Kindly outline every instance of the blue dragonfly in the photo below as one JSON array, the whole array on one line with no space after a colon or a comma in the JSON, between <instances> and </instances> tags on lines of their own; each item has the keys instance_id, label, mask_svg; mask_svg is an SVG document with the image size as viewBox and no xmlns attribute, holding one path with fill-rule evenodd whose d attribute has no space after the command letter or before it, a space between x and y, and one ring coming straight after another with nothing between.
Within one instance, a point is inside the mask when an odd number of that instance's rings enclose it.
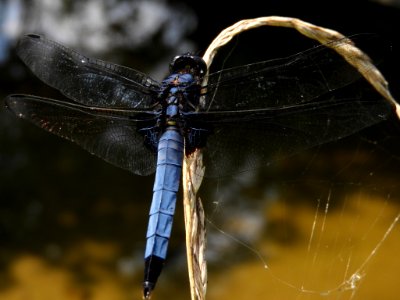
<instances>
[{"instance_id":1,"label":"blue dragonfly","mask_svg":"<svg viewBox=\"0 0 400 300\"><path fill-rule=\"evenodd\" d=\"M84 56L64 46L35 34L30 34L21 38L16 47L17 54L36 76L65 95L69 99L57 100L30 95L16 94L8 96L5 101L7 108L17 116L61 137L76 143L91 153L118 167L139 175L156 173L147 234L143 291L144 298L150 297L165 262L184 156L199 148L203 149L203 160L206 167L206 176L218 177L235 174L268 165L277 157L286 156L301 150L342 138L388 118L392 111L392 107L376 94L344 96L343 89L362 78L357 71L332 50L324 46L319 46L286 58L265 61L226 69L207 75L207 66L201 57L189 53L177 56L170 63L170 73L163 81L159 82L136 70ZM204 79L207 86L201 86Z\"/></svg>"}]
</instances>

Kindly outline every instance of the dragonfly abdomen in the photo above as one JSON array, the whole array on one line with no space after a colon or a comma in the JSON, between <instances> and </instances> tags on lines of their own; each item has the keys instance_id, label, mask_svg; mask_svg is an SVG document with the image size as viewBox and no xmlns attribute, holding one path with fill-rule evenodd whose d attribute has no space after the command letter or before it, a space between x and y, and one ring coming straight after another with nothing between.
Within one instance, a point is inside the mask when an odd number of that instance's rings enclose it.
<instances>
[{"instance_id":1,"label":"dragonfly abdomen","mask_svg":"<svg viewBox=\"0 0 400 300\"><path fill-rule=\"evenodd\" d=\"M169 126L165 131L159 140L155 183L153 189L153 197L150 211L150 215L147 236L147 241L145 255L145 273L143 286L144 290L144 297L148 298L151 292L154 288L158 277L163 267L167 252L168 243L171 232L176 202L177 194L179 189L182 166L184 144L182 136L176 126Z\"/></svg>"}]
</instances>

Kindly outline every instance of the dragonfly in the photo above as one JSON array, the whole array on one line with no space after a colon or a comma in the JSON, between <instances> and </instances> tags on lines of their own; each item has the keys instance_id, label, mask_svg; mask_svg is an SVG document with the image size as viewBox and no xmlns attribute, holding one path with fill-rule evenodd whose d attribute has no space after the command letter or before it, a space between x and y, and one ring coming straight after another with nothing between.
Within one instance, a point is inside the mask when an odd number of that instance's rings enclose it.
<instances>
[{"instance_id":1,"label":"dragonfly","mask_svg":"<svg viewBox=\"0 0 400 300\"><path fill-rule=\"evenodd\" d=\"M17 54L37 77L66 96L63 101L31 95L17 94L9 95L5 100L6 107L18 117L26 120L49 132L76 143L89 152L116 166L138 175L148 175L156 172L146 240L143 295L146 299L150 297L166 260L184 157L198 149L202 149L206 176L217 178L256 169L269 164L277 157L286 156L307 148L343 138L388 118L393 109L376 94L372 94L367 97L358 94L348 97L339 92L362 78L360 74L333 50L321 45L285 58L264 61L231 68L227 68L208 74L206 64L201 57L188 53L176 56L170 64L170 72L161 83L145 74L127 67L87 57L58 43L36 34L28 34L19 40L16 49Z\"/></svg>"}]
</instances>

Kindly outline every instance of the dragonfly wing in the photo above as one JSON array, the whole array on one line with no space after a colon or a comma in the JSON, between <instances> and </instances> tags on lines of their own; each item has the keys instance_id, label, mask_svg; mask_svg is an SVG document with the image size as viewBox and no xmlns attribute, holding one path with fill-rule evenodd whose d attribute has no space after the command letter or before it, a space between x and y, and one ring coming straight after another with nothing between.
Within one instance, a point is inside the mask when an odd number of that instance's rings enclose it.
<instances>
[{"instance_id":1,"label":"dragonfly wing","mask_svg":"<svg viewBox=\"0 0 400 300\"><path fill-rule=\"evenodd\" d=\"M138 130L142 128L148 128L155 124L157 119L156 113L123 109L105 109L85 106L73 103L28 95L11 95L6 98L6 106L19 117L29 121L51 133L55 134L76 143L91 153L114 165L140 175L147 175L155 172L156 156L150 147L146 147L144 142L145 138Z\"/></svg>"},{"instance_id":2,"label":"dragonfly wing","mask_svg":"<svg viewBox=\"0 0 400 300\"><path fill-rule=\"evenodd\" d=\"M271 108L277 108L289 105L304 104L312 101L319 96L346 86L361 78L361 74L332 48L343 47L344 40L340 40L328 44L318 46L286 58L265 61L229 69L225 69L209 75L205 98L202 110L207 111L237 110ZM370 50L366 53L373 53L377 59L383 57L386 48L377 36L365 34L357 36L353 39L361 49Z\"/></svg>"},{"instance_id":3,"label":"dragonfly wing","mask_svg":"<svg viewBox=\"0 0 400 300\"><path fill-rule=\"evenodd\" d=\"M200 127L209 128L210 132L204 150L204 161L207 177L222 177L260 168L268 165L277 160L288 156L301 150L346 137L362 129L386 119L392 111L392 107L381 99L362 100L353 98L343 99L332 97L323 101L292 106L277 109L272 108L238 111L223 111L200 113L187 116L192 127L196 128Z\"/></svg>"},{"instance_id":4,"label":"dragonfly wing","mask_svg":"<svg viewBox=\"0 0 400 300\"><path fill-rule=\"evenodd\" d=\"M156 92L159 88L159 83L142 73L132 69L95 59L85 57L73 50L38 35L31 34L22 37L17 46L17 52L19 56L35 75L47 84L57 89L67 97L85 105L101 107L120 107L127 108L144 109L154 104L154 100Z\"/></svg>"}]
</instances>

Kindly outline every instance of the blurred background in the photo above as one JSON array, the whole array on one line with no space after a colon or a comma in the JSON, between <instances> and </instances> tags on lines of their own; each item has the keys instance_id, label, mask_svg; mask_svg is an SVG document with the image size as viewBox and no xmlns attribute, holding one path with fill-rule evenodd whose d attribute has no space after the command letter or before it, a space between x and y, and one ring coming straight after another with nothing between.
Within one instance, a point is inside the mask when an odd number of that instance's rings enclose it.
<instances>
[{"instance_id":1,"label":"blurred background","mask_svg":"<svg viewBox=\"0 0 400 300\"><path fill-rule=\"evenodd\" d=\"M398 299L400 288L398 282L400 234L397 218L400 211L399 121L391 119L344 139L314 148L286 158L257 174L217 181L206 180L202 188L202 197L207 214L209 277L207 299ZM45 132L13 116L0 104L0 300L87 299L140 299L147 218L152 192L153 176L140 177L116 168L89 154L77 146ZM223 29L242 19L274 15L294 17L350 35L360 33L376 33L389 43L370 47L388 47L381 69L395 98L400 99L400 38L399 34L400 2L387 0L317 1L245 1L238 4L228 1L131 0L45 1L1 0L0 5L0 99L14 92L57 98L60 94L36 79L15 55L14 47L21 34L32 32L42 34L88 56L131 67L160 81L167 74L170 58L187 51L203 54L214 37ZM286 56L316 45L288 28L266 28L245 34L235 41L231 64L240 64ZM182 207L178 204L167 262L152 299L189 299Z\"/></svg>"}]
</instances>

